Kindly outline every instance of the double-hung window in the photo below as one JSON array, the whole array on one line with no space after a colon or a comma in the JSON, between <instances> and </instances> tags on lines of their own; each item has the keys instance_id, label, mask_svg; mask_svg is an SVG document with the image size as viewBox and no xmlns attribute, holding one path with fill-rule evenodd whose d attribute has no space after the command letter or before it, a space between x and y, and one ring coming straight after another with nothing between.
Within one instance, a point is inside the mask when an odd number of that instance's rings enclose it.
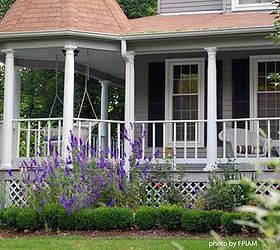
<instances>
[{"instance_id":1,"label":"double-hung window","mask_svg":"<svg viewBox=\"0 0 280 250\"><path fill-rule=\"evenodd\" d=\"M251 58L251 88L253 91L251 95L253 100L253 104L251 110L251 116L262 118L280 117L280 56L256 56ZM270 131L272 139L279 139L279 121L270 121ZM261 121L259 126L267 133L268 131L268 125L267 121Z\"/></svg>"},{"instance_id":2,"label":"double-hung window","mask_svg":"<svg viewBox=\"0 0 280 250\"><path fill-rule=\"evenodd\" d=\"M166 120L182 121L182 123L178 122L176 124L176 133L174 133L174 126L169 125L167 133L169 143L175 141L179 145L184 143L186 139L188 145L196 143L199 145L203 145L203 123L189 122L188 121L204 120L204 58L195 58L193 59L172 59L166 61L166 70L167 74L166 81ZM174 141L174 135L176 135L176 139Z\"/></svg>"},{"instance_id":3,"label":"double-hung window","mask_svg":"<svg viewBox=\"0 0 280 250\"><path fill-rule=\"evenodd\" d=\"M271 9L276 7L273 4L273 0L232 0L232 10L249 10L266 9Z\"/></svg>"}]
</instances>

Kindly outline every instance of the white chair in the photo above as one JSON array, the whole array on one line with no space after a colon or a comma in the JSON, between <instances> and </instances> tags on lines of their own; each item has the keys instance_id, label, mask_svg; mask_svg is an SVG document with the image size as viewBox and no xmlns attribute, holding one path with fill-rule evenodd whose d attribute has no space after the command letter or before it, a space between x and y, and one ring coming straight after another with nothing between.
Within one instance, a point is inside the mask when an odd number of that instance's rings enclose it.
<instances>
[{"instance_id":1,"label":"white chair","mask_svg":"<svg viewBox=\"0 0 280 250\"><path fill-rule=\"evenodd\" d=\"M230 145L231 149L230 147L229 151L227 146L227 155L230 156L234 156L234 154L235 150L237 151L236 156L239 157L245 157L246 153L244 152L240 153L239 150L235 149L234 148L234 146L239 147L245 147L246 149L246 130L244 129L237 128L236 131L236 145L235 142L235 129L231 128L227 128L229 129L226 129L225 138L226 143ZM259 157L264 157L267 155L268 149L268 139L256 134L256 132L251 130L247 130L247 147L252 146L253 148L253 153L248 153L248 157L257 157L257 150L259 150ZM218 136L219 140L223 141L224 139L224 131L221 131ZM257 146L257 137L258 135L259 143L259 149Z\"/></svg>"}]
</instances>

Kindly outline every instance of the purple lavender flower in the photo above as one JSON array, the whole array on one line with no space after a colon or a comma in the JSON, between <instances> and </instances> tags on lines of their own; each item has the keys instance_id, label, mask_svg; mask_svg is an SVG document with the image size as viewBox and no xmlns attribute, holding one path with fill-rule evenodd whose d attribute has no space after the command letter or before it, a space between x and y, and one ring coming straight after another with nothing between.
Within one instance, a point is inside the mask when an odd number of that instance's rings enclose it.
<instances>
[{"instance_id":1,"label":"purple lavender flower","mask_svg":"<svg viewBox=\"0 0 280 250\"><path fill-rule=\"evenodd\" d=\"M121 181L119 184L119 190L124 191L124 185Z\"/></svg>"},{"instance_id":2,"label":"purple lavender flower","mask_svg":"<svg viewBox=\"0 0 280 250\"><path fill-rule=\"evenodd\" d=\"M80 183L77 188L77 192L80 193L84 192L83 191L82 185Z\"/></svg>"},{"instance_id":3,"label":"purple lavender flower","mask_svg":"<svg viewBox=\"0 0 280 250\"><path fill-rule=\"evenodd\" d=\"M100 196L99 189L97 186L94 190L94 195L97 200Z\"/></svg>"},{"instance_id":4,"label":"purple lavender flower","mask_svg":"<svg viewBox=\"0 0 280 250\"><path fill-rule=\"evenodd\" d=\"M111 199L108 204L109 207L113 207L115 204L115 198L111 198Z\"/></svg>"},{"instance_id":5,"label":"purple lavender flower","mask_svg":"<svg viewBox=\"0 0 280 250\"><path fill-rule=\"evenodd\" d=\"M12 169L8 169L8 173L9 177L13 177L13 173Z\"/></svg>"}]
</instances>

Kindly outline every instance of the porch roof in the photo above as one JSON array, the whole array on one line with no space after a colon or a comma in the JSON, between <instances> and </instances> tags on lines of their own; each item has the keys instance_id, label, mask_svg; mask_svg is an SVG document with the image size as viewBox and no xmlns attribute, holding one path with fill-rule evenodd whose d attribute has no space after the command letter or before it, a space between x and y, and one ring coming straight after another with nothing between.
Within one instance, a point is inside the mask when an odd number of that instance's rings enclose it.
<instances>
[{"instance_id":1,"label":"porch roof","mask_svg":"<svg viewBox=\"0 0 280 250\"><path fill-rule=\"evenodd\" d=\"M200 14L169 15L160 15L147 17L131 20L132 28L133 26L132 32L141 34L142 33L162 33L181 32L223 30L236 29L249 28L272 27L275 20L273 15L268 12L244 12L242 13L222 13Z\"/></svg>"}]
</instances>

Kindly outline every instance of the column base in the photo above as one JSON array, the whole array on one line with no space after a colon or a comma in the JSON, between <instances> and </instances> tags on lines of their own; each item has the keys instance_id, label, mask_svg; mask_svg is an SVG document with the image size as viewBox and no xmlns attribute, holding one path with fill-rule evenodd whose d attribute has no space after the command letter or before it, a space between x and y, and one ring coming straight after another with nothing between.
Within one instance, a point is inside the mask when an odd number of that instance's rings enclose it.
<instances>
[{"instance_id":1,"label":"column base","mask_svg":"<svg viewBox=\"0 0 280 250\"><path fill-rule=\"evenodd\" d=\"M12 164L1 164L1 170L11 170L12 168Z\"/></svg>"},{"instance_id":2,"label":"column base","mask_svg":"<svg viewBox=\"0 0 280 250\"><path fill-rule=\"evenodd\" d=\"M208 172L212 172L217 169L217 164L215 163L213 164L207 164L205 168L203 170Z\"/></svg>"}]
</instances>

